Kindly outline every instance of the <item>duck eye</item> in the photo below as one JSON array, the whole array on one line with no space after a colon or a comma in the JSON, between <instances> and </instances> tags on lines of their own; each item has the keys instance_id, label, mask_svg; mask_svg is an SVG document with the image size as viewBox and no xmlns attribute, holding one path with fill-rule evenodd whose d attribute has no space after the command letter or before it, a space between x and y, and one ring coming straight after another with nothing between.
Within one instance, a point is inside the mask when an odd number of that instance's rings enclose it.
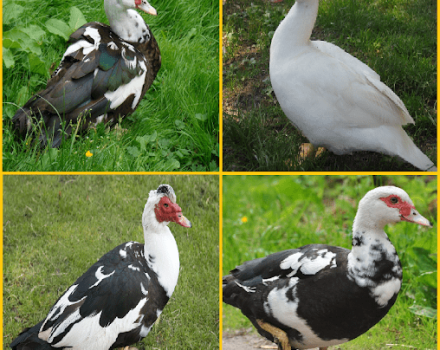
<instances>
[{"instance_id":1,"label":"duck eye","mask_svg":"<svg viewBox=\"0 0 440 350\"><path fill-rule=\"evenodd\" d=\"M168 208L166 207L168 207L170 206L166 203L165 202L164 207Z\"/></svg>"},{"instance_id":2,"label":"duck eye","mask_svg":"<svg viewBox=\"0 0 440 350\"><path fill-rule=\"evenodd\" d=\"M398 203L398 198L396 197L392 197L390 200L392 204L394 204Z\"/></svg>"}]
</instances>

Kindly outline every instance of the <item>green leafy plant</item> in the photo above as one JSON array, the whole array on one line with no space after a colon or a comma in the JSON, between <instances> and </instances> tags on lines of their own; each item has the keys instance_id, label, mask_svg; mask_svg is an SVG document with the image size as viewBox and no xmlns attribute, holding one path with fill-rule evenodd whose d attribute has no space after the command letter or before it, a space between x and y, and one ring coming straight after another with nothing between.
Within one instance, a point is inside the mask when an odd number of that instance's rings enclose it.
<instances>
[{"instance_id":1,"label":"green leafy plant","mask_svg":"<svg viewBox=\"0 0 440 350\"><path fill-rule=\"evenodd\" d=\"M3 62L6 68L14 67L16 62L14 57L19 56L21 52L26 55L29 62L29 67L31 72L43 75L47 74L48 68L47 64L41 59L42 51L41 49L42 41L47 32L40 26L36 24L30 24L24 27L17 26L3 33ZM46 25L46 29L52 33L61 36L67 41L71 33L87 22L81 11L75 7L70 7L70 19L68 24L61 20L57 19L49 19ZM17 19L26 9L22 6L7 0L4 3L4 12L6 15L3 20L3 24L7 26Z\"/></svg>"}]
</instances>

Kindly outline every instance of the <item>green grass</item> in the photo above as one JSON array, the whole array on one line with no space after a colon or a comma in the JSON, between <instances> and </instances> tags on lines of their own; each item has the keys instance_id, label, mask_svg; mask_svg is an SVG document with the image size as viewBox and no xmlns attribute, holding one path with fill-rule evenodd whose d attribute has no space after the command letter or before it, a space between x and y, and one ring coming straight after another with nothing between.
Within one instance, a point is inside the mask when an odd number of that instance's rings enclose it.
<instances>
[{"instance_id":1,"label":"green grass","mask_svg":"<svg viewBox=\"0 0 440 350\"><path fill-rule=\"evenodd\" d=\"M25 50L13 50L16 62L14 67L3 71L4 130L3 137L3 170L8 171L214 171L218 169L219 145L218 135L219 131L219 58L218 48L219 32L218 23L219 9L218 2L207 0L193 2L186 0L172 0L164 2L150 2L158 10L158 16L143 15L158 42L162 57L162 66L155 81L134 113L121 121L121 127L129 131L125 133L105 130L104 126L75 138L68 139L59 150L41 149L27 140L18 140L14 137L10 120L19 106L23 105L31 95L44 88L49 77L49 69L57 67L67 46L63 38L47 32L44 25L50 19L57 19L68 22L72 5L78 7L88 21L108 22L105 14L102 0L93 3L87 0L45 1L14 1L24 7L24 11L4 25L4 32L36 24L47 33L35 44L42 50L41 57L45 63L41 73L31 72L31 60ZM89 150L94 154L86 159L85 154Z\"/></svg>"},{"instance_id":2,"label":"green grass","mask_svg":"<svg viewBox=\"0 0 440 350\"><path fill-rule=\"evenodd\" d=\"M352 155L337 156L328 152L319 158L299 164L297 160L299 145L308 140L292 126L279 106L271 87L269 76L269 49L273 33L295 1L288 0L276 4L263 0L252 1L227 1L224 7L224 59L223 76L224 116L223 122L224 171L317 170L331 171L368 170L416 170L413 166L397 158L369 152L356 152ZM344 0L322 0L311 40L323 40L335 44L368 65L381 76L381 80L393 90L402 99L416 124L404 127L413 139L416 145L435 162L436 156L437 123L436 116L436 3L428 0L368 0L364 1Z\"/></svg>"},{"instance_id":3,"label":"green grass","mask_svg":"<svg viewBox=\"0 0 440 350\"><path fill-rule=\"evenodd\" d=\"M231 269L245 261L265 256L271 253L312 243L319 243L351 248L351 229L358 202L366 192L375 187L372 176L223 176L223 274L227 274ZM437 185L435 177L392 176L382 177L375 177L381 185L395 185L406 190L420 213L435 224L432 229L409 223L402 223L387 226L386 231L397 250L403 267L403 284L396 303L385 318L365 334L350 342L329 349L390 349L386 344L398 344L396 348L411 346L418 349L436 349L437 329L437 318L415 314L415 309L435 316L437 304L437 248L436 225L437 203ZM223 329L227 331L252 327L250 323L239 310L223 303Z\"/></svg>"},{"instance_id":4,"label":"green grass","mask_svg":"<svg viewBox=\"0 0 440 350\"><path fill-rule=\"evenodd\" d=\"M218 221L219 185L218 176L183 176L68 176L4 176L4 252L3 341L5 350L23 328L31 326L44 318L53 304L63 292L101 256L120 244L132 240L143 242L141 216L150 190L155 189L162 183L169 183L175 190L178 203L194 227L187 229L173 223L169 226L175 236L179 249L181 267L178 284L159 321L144 340L136 346L140 349L218 349L219 309L218 283L219 279L219 230Z\"/></svg>"}]
</instances>

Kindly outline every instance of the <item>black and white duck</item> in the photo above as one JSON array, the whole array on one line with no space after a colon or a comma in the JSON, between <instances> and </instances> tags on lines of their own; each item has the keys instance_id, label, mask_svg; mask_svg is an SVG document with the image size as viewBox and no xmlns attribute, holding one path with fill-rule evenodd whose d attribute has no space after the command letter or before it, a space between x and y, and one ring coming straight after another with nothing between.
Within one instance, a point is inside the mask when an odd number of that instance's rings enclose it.
<instances>
[{"instance_id":1,"label":"black and white duck","mask_svg":"<svg viewBox=\"0 0 440 350\"><path fill-rule=\"evenodd\" d=\"M191 223L182 214L182 210L176 202L176 195L170 185L160 185L157 190L151 191L142 216L145 244L134 242L128 242L120 245L102 257L69 287L53 306L44 320L32 327L24 330L9 346L15 350L50 350L59 349L82 350L86 349L105 350L131 345L145 338L170 298L177 283L179 272L179 256L176 240L167 225L172 221L184 227L191 227Z\"/></svg>"},{"instance_id":2,"label":"black and white duck","mask_svg":"<svg viewBox=\"0 0 440 350\"><path fill-rule=\"evenodd\" d=\"M223 277L223 301L240 309L245 316L249 318L260 334L270 340L278 343L282 350L319 348L323 350L329 346L343 343L353 339L366 332L383 318L394 304L402 284L402 267L396 251L384 230L385 225L405 221L431 227L431 223L417 212L408 194L402 189L391 186L384 186L369 191L360 202L353 226L352 250L321 244L313 244L272 254L266 257L246 262L232 270L229 275Z\"/></svg>"},{"instance_id":3,"label":"black and white duck","mask_svg":"<svg viewBox=\"0 0 440 350\"><path fill-rule=\"evenodd\" d=\"M79 131L86 130L89 126L104 122L114 124L121 118L135 111L146 92L153 82L161 66L161 59L159 47L151 31L143 19L134 9L138 9L155 16L157 12L146 0L104 0L104 7L110 25L94 22L86 23L70 36L70 45L64 55L59 66L52 75L45 89L32 96L26 104L16 112L12 120L16 131L23 137L32 132L36 124L40 124L39 143L44 147L49 142L52 147L59 147L63 139L70 135L75 124Z\"/></svg>"}]
</instances>

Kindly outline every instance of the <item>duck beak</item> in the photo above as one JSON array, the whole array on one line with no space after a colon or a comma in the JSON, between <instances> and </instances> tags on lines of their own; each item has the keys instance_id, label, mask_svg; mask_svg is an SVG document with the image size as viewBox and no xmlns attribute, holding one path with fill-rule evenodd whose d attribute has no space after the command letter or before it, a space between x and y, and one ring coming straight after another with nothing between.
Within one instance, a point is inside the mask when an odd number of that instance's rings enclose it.
<instances>
[{"instance_id":1,"label":"duck beak","mask_svg":"<svg viewBox=\"0 0 440 350\"><path fill-rule=\"evenodd\" d=\"M411 213L408 215L401 215L401 220L411 222L424 226L433 227L432 223L424 217L418 213L415 209L411 209Z\"/></svg>"},{"instance_id":2,"label":"duck beak","mask_svg":"<svg viewBox=\"0 0 440 350\"><path fill-rule=\"evenodd\" d=\"M134 2L136 3L136 8L145 12L151 15L157 15L157 12L147 1L143 0L142 1L138 0Z\"/></svg>"},{"instance_id":3,"label":"duck beak","mask_svg":"<svg viewBox=\"0 0 440 350\"><path fill-rule=\"evenodd\" d=\"M178 224L184 227L191 228L192 226L191 222L184 216L183 215L182 213L178 213L177 215L178 219L176 222Z\"/></svg>"}]
</instances>

